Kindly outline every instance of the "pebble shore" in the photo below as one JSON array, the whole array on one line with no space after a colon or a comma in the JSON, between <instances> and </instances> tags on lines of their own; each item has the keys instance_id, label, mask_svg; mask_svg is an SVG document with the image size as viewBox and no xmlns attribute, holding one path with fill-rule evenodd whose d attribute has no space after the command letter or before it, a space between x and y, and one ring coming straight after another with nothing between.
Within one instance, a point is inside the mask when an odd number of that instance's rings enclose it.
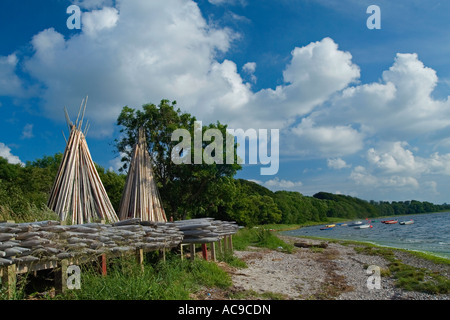
<instances>
[{"instance_id":1,"label":"pebble shore","mask_svg":"<svg viewBox=\"0 0 450 320\"><path fill-rule=\"evenodd\" d=\"M353 246L330 242L324 250L312 250L308 248L295 248L294 253L285 253L281 251L258 248L250 248L245 251L235 251L236 256L246 261L248 268L238 269L231 273L234 286L236 290L251 290L258 293L270 292L282 295L286 300L305 300L318 299L341 300L450 300L450 294L429 294L421 292L407 291L398 288L394 285L395 279L389 276L382 276L379 288L368 286L368 278L373 275L367 271L368 266L376 266L381 269L387 269L389 263L383 257L358 253L354 250ZM448 278L450 274L450 267L446 265L436 264L430 261L418 258L405 252L397 252L396 256L405 264L438 272ZM284 241L294 243L298 238L282 236ZM312 244L322 242L315 240L306 240Z\"/></svg>"}]
</instances>

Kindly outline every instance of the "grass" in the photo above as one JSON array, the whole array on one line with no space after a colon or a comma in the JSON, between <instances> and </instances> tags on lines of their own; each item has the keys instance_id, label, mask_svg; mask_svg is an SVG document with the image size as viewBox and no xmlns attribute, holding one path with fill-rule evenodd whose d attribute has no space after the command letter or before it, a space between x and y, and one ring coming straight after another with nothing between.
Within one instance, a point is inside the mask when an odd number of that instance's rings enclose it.
<instances>
[{"instance_id":1,"label":"grass","mask_svg":"<svg viewBox=\"0 0 450 320\"><path fill-rule=\"evenodd\" d=\"M431 294L446 294L450 292L450 280L438 273L423 268L419 268L405 264L395 257L395 249L365 245L361 247L359 246L354 247L356 252L369 255L376 255L381 256L389 262L388 270L383 271L382 276L393 276L396 280L396 286L405 290L423 292ZM430 255L421 254L420 257L429 257L433 262L440 261L446 261L435 257L430 258Z\"/></svg>"},{"instance_id":2,"label":"grass","mask_svg":"<svg viewBox=\"0 0 450 320\"><path fill-rule=\"evenodd\" d=\"M206 287L212 287L226 289L232 286L231 277L215 263L199 259L193 260L181 260L179 256L171 253L166 256L166 261L149 258L145 260L143 269L133 256L110 259L106 276L102 276L99 272L99 267L96 263L80 265L81 271L81 289L68 290L63 294L51 295L53 280L38 289L30 283L30 279L23 280L23 285L18 285L14 299L44 299L67 300L188 300L193 299L192 295ZM0 289L0 300L7 299L5 291ZM28 292L31 287L33 292Z\"/></svg>"},{"instance_id":3,"label":"grass","mask_svg":"<svg viewBox=\"0 0 450 320\"><path fill-rule=\"evenodd\" d=\"M165 262L161 260L155 263L145 263L143 270L133 257L117 259L109 269L107 276L101 276L95 267L88 267L82 270L81 282L82 286L81 290L70 290L65 294L56 298L61 299L90 300L190 300L190 294L198 291L204 286L209 287L228 288L232 283L228 274L217 266L217 264L199 259L192 261L182 260L174 255L168 255Z\"/></svg>"},{"instance_id":4,"label":"grass","mask_svg":"<svg viewBox=\"0 0 450 320\"><path fill-rule=\"evenodd\" d=\"M265 229L261 227L254 228L248 228L240 229L237 234L233 236L233 245L236 250L245 250L249 246L263 247L274 250L280 250L288 253L292 253L294 247L291 245L286 243L276 236L276 234L268 229Z\"/></svg>"}]
</instances>

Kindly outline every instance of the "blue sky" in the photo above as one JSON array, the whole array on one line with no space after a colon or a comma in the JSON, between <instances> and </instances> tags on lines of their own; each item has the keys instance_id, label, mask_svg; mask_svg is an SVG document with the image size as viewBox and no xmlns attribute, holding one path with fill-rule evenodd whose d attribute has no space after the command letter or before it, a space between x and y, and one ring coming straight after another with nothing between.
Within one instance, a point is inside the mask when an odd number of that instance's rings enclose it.
<instances>
[{"instance_id":1,"label":"blue sky","mask_svg":"<svg viewBox=\"0 0 450 320\"><path fill-rule=\"evenodd\" d=\"M65 144L61 131L68 135L63 110L65 105L74 119L82 99L89 95L86 117L92 123L87 140L94 161L107 168L117 169L118 161L113 145L120 132L114 122L123 106L138 108L146 103L157 103L162 99L176 100L180 108L194 115L205 124L220 121L235 129L279 129L279 169L276 175L260 175L260 165L245 165L236 177L255 181L273 190L293 190L308 195L321 191L346 194L369 200L425 200L437 203L449 202L450 152L450 66L448 59L450 52L450 3L446 1L328 0L281 0L277 1L221 0L116 1L110 0L49 0L45 2L2 0L0 7L0 155L13 163L29 161L64 150ZM73 3L81 8L81 29L68 29L66 9ZM369 29L365 23L372 14L365 11L371 4L380 7L381 29Z\"/></svg>"}]
</instances>

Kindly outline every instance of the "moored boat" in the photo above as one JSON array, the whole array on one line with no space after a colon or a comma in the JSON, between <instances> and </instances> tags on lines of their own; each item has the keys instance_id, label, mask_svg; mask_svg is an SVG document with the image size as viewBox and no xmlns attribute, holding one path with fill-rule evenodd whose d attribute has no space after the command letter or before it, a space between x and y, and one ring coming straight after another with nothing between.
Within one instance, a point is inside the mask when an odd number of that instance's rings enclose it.
<instances>
[{"instance_id":1,"label":"moored boat","mask_svg":"<svg viewBox=\"0 0 450 320\"><path fill-rule=\"evenodd\" d=\"M406 221L402 221L398 223L401 225L407 225L415 223L414 222L414 220L410 219L412 220Z\"/></svg>"},{"instance_id":2,"label":"moored boat","mask_svg":"<svg viewBox=\"0 0 450 320\"><path fill-rule=\"evenodd\" d=\"M353 227L356 229L361 229L372 228L373 226L369 224L363 224L361 225Z\"/></svg>"},{"instance_id":3,"label":"moored boat","mask_svg":"<svg viewBox=\"0 0 450 320\"><path fill-rule=\"evenodd\" d=\"M320 228L320 230L332 230L333 228L334 227L329 227L325 226L325 227Z\"/></svg>"},{"instance_id":4,"label":"moored boat","mask_svg":"<svg viewBox=\"0 0 450 320\"><path fill-rule=\"evenodd\" d=\"M350 224L348 224L349 227L354 226L358 226L364 224L360 221L356 221Z\"/></svg>"},{"instance_id":5,"label":"moored boat","mask_svg":"<svg viewBox=\"0 0 450 320\"><path fill-rule=\"evenodd\" d=\"M381 223L388 224L395 224L399 221L397 220L385 220L380 222L383 222Z\"/></svg>"}]
</instances>

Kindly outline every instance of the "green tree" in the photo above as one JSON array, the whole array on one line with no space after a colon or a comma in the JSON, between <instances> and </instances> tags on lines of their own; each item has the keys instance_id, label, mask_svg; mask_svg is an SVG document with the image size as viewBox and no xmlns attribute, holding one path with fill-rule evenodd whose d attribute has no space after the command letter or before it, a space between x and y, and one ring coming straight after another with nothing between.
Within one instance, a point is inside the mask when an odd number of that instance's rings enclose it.
<instances>
[{"instance_id":1,"label":"green tree","mask_svg":"<svg viewBox=\"0 0 450 320\"><path fill-rule=\"evenodd\" d=\"M172 216L176 219L185 219L193 216L218 214L221 203L220 195L224 187L224 178L231 178L242 167L235 162L227 165L225 151L223 155L223 164L215 162L211 164L205 163L204 158L201 164L194 164L194 151L190 155L190 164L186 163L176 164L172 161L172 151L181 141L172 141L172 133L177 129L186 129L192 138L190 142L190 149L182 150L186 153L194 149L194 141L195 117L176 108L176 102L170 102L166 100L162 100L159 105L147 104L143 105L142 110L135 110L125 105L117 120L122 136L121 140L116 140L116 147L119 152L126 155L122 158L124 164L121 170L126 170L129 164L132 149L137 139L137 134L140 127L144 128L146 132L148 150L154 166L154 173L167 215ZM226 125L218 123L202 127L202 136L207 129L218 129L223 135L223 150L226 150ZM205 149L211 142L202 142L202 154ZM236 158L236 142L233 146L235 160Z\"/></svg>"}]
</instances>

